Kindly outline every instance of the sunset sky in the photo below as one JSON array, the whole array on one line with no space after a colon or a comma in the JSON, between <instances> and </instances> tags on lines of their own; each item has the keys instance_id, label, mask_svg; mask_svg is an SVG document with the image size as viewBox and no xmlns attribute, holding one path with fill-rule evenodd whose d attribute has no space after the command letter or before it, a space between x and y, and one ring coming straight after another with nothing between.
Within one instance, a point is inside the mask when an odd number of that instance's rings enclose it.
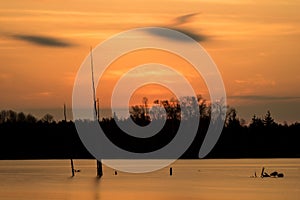
<instances>
[{"instance_id":1,"label":"sunset sky","mask_svg":"<svg viewBox=\"0 0 300 200\"><path fill-rule=\"evenodd\" d=\"M300 1L290 0L279 0L275 1L267 0L258 1L254 0L191 0L187 1L169 0L126 0L112 0L108 1L98 0L37 1L31 0L0 1L0 110L11 109L18 111L30 112L40 117L47 111L52 110L56 119L61 119L62 115L60 111L65 103L70 106L72 101L72 90L76 74L83 60L88 56L90 49L113 35L126 30L140 27L155 26L173 28L194 36L210 55L218 67L224 81L228 104L237 109L239 117L249 121L253 115L263 116L269 109L277 122L290 122L300 121L300 23ZM104 78L105 84L99 84L97 95L104 106L109 103L106 97L110 94L111 87L124 69L154 60L179 68L184 71L188 64L173 55L169 55L165 52L149 52L135 52L114 62ZM137 99L147 96L151 99L170 96L170 93L157 87L143 90ZM210 98L200 76L196 75L189 78L197 93L201 93L206 98ZM193 73L191 69L186 73Z\"/></svg>"}]
</instances>

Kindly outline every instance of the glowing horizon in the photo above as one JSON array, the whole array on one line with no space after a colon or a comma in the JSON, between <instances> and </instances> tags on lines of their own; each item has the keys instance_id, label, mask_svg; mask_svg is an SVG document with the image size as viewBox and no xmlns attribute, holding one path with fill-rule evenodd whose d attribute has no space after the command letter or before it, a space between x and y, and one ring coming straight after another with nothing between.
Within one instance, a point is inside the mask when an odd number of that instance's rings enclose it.
<instances>
[{"instance_id":1,"label":"glowing horizon","mask_svg":"<svg viewBox=\"0 0 300 200\"><path fill-rule=\"evenodd\" d=\"M293 1L275 1L265 0L260 2L231 0L227 1L216 0L212 1L203 0L183 2L175 0L159 1L124 1L120 0L108 1L79 1L75 3L56 1L37 2L32 0L20 1L13 0L1 2L0 59L0 90L2 94L0 101L1 109L26 110L60 108L64 103L71 105L73 84L77 71L85 57L89 55L90 46L94 47L101 42L115 34L132 28L150 26L157 26L173 28L194 36L207 51L216 63L223 77L228 98L229 105L236 108L240 117L249 120L253 114L260 116L270 109L275 119L293 122L300 120L300 94L298 89L300 80L299 69L300 59L298 55L300 38L300 17L298 13L300 3ZM97 95L106 107L108 103L106 97L122 71L138 64L151 61L151 57L155 57L159 61L182 70L187 69L187 64L171 55L154 52L145 52L149 55L142 57L138 51L127 57L121 58L112 64L111 69L103 79L104 85L98 84ZM202 79L191 71L184 71L196 75L188 77L197 92L208 100L209 96ZM143 95L153 99L157 96L166 99L170 94L166 91L159 94L152 92L147 93L148 88L139 90L135 94L131 103L140 103ZM118 67L122 69L113 71L114 67Z\"/></svg>"}]
</instances>

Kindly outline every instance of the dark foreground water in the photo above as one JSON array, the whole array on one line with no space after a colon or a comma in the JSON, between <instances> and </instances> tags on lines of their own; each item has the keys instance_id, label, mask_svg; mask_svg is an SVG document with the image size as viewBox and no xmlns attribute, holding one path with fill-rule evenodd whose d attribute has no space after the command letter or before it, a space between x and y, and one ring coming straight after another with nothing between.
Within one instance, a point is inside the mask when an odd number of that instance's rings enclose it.
<instances>
[{"instance_id":1,"label":"dark foreground water","mask_svg":"<svg viewBox=\"0 0 300 200\"><path fill-rule=\"evenodd\" d=\"M7 200L42 200L46 199L73 200L85 199L98 200L109 200L113 199L128 200L140 199L147 200L176 200L191 199L214 200L250 199L277 200L300 200L300 159L219 159L217 160L183 160L177 161L170 166L173 168L173 176L169 176L169 166L158 171L142 174L132 174L119 172L116 176L113 169L104 166L104 176L100 179L96 179L96 164L95 160L74 160L75 168L82 170L75 177L71 178L70 160L54 160L0 161L0 199ZM264 165L267 172L277 171L284 173L285 178L250 178L256 170L258 175Z\"/></svg>"}]
</instances>

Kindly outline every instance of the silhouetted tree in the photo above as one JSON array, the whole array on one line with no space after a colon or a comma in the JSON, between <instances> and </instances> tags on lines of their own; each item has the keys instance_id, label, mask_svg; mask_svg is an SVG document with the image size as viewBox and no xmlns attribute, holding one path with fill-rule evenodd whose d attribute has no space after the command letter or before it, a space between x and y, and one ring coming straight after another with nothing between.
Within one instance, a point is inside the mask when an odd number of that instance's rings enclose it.
<instances>
[{"instance_id":1,"label":"silhouetted tree","mask_svg":"<svg viewBox=\"0 0 300 200\"><path fill-rule=\"evenodd\" d=\"M22 112L21 112L17 114L17 121L20 122L25 122L26 121L26 117L24 113Z\"/></svg>"},{"instance_id":2,"label":"silhouetted tree","mask_svg":"<svg viewBox=\"0 0 300 200\"><path fill-rule=\"evenodd\" d=\"M151 108L149 112L151 120L157 120L166 119L166 115L164 115L166 112L166 110L159 104L159 100L155 101L154 102L154 103Z\"/></svg>"},{"instance_id":3,"label":"silhouetted tree","mask_svg":"<svg viewBox=\"0 0 300 200\"><path fill-rule=\"evenodd\" d=\"M143 106L137 105L133 105L135 106L131 106L130 111L129 109L130 115L131 116L133 120L138 120L136 119L142 118L143 114L144 116L144 111Z\"/></svg>"},{"instance_id":4,"label":"silhouetted tree","mask_svg":"<svg viewBox=\"0 0 300 200\"><path fill-rule=\"evenodd\" d=\"M227 105L225 104L223 99L220 100L215 102L213 102L210 106L210 111L209 111L213 122L221 122L223 120L227 121L226 120L227 114L226 110L227 112Z\"/></svg>"},{"instance_id":5,"label":"silhouetted tree","mask_svg":"<svg viewBox=\"0 0 300 200\"><path fill-rule=\"evenodd\" d=\"M237 113L235 109L236 108L230 108L227 112L226 122L225 122L226 127L233 128L239 128L240 126L240 122L238 118L237 117Z\"/></svg>"},{"instance_id":6,"label":"silhouetted tree","mask_svg":"<svg viewBox=\"0 0 300 200\"><path fill-rule=\"evenodd\" d=\"M275 124L273 117L272 119L271 114L269 110L268 110L263 120L263 122L265 126L265 127L269 127L270 128L276 126L276 122Z\"/></svg>"},{"instance_id":7,"label":"silhouetted tree","mask_svg":"<svg viewBox=\"0 0 300 200\"><path fill-rule=\"evenodd\" d=\"M26 117L26 122L31 123L32 123L32 124L37 122L37 118L32 115L33 114L28 114Z\"/></svg>"},{"instance_id":8,"label":"silhouetted tree","mask_svg":"<svg viewBox=\"0 0 300 200\"><path fill-rule=\"evenodd\" d=\"M246 127L247 125L246 120L242 118L238 121L240 121L240 125L243 127Z\"/></svg>"},{"instance_id":9,"label":"silhouetted tree","mask_svg":"<svg viewBox=\"0 0 300 200\"><path fill-rule=\"evenodd\" d=\"M264 123L262 119L257 117L258 116L254 115L251 120L251 123L249 125L250 128L260 128L264 127Z\"/></svg>"},{"instance_id":10,"label":"silhouetted tree","mask_svg":"<svg viewBox=\"0 0 300 200\"><path fill-rule=\"evenodd\" d=\"M147 97L143 97L142 102L143 103L144 115L146 119L149 118L148 105L148 98Z\"/></svg>"},{"instance_id":11,"label":"silhouetted tree","mask_svg":"<svg viewBox=\"0 0 300 200\"><path fill-rule=\"evenodd\" d=\"M7 121L12 122L13 123L17 121L17 113L16 112L12 110L8 110L7 113Z\"/></svg>"},{"instance_id":12,"label":"silhouetted tree","mask_svg":"<svg viewBox=\"0 0 300 200\"><path fill-rule=\"evenodd\" d=\"M197 95L197 101L199 106L200 118L203 119L204 119L210 116L210 109L208 105L207 106L206 101L201 95Z\"/></svg>"},{"instance_id":13,"label":"silhouetted tree","mask_svg":"<svg viewBox=\"0 0 300 200\"><path fill-rule=\"evenodd\" d=\"M7 120L7 112L4 110L2 110L0 114L0 123L5 123Z\"/></svg>"},{"instance_id":14,"label":"silhouetted tree","mask_svg":"<svg viewBox=\"0 0 300 200\"><path fill-rule=\"evenodd\" d=\"M182 114L182 117L185 119L193 118L198 116L201 114L194 109L199 108L198 101L195 97L185 96L180 98L180 105L182 106L181 110Z\"/></svg>"},{"instance_id":15,"label":"silhouetted tree","mask_svg":"<svg viewBox=\"0 0 300 200\"><path fill-rule=\"evenodd\" d=\"M54 117L50 114L45 114L41 120L42 120L42 122L48 123L52 123L54 121Z\"/></svg>"}]
</instances>

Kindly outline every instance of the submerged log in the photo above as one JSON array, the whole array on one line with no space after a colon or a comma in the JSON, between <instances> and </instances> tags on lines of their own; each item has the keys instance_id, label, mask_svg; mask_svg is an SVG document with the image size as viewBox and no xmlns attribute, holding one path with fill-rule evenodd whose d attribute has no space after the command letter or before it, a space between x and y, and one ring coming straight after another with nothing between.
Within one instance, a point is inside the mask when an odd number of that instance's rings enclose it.
<instances>
[{"instance_id":1,"label":"submerged log","mask_svg":"<svg viewBox=\"0 0 300 200\"><path fill-rule=\"evenodd\" d=\"M271 177L275 177L278 176L278 172L276 171L272 172L270 175Z\"/></svg>"},{"instance_id":2,"label":"submerged log","mask_svg":"<svg viewBox=\"0 0 300 200\"><path fill-rule=\"evenodd\" d=\"M277 176L279 178L283 178L284 176L284 174L282 173L278 173Z\"/></svg>"}]
</instances>

